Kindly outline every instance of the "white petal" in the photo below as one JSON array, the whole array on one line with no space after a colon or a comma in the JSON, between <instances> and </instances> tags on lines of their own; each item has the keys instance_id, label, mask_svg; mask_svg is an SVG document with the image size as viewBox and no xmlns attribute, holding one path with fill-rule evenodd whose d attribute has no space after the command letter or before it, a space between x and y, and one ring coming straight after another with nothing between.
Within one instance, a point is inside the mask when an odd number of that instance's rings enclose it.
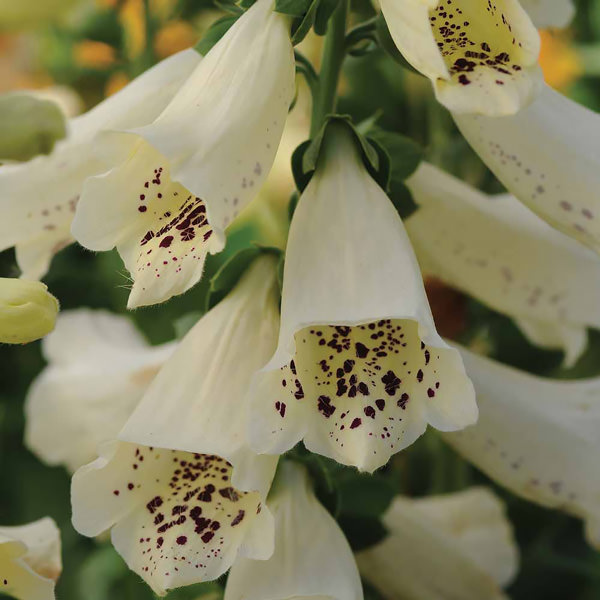
<instances>
[{"instance_id":1,"label":"white petal","mask_svg":"<svg viewBox=\"0 0 600 600\"><path fill-rule=\"evenodd\" d=\"M357 559L362 575L388 599L409 598L416 600L448 600L456 598L463 600L494 600L507 599L499 588L510 583L516 572L518 563L518 553L502 502L487 488L473 488L462 492L416 500L400 497L396 498L384 517L384 522L389 534L384 541L358 554Z\"/></svg>"},{"instance_id":2,"label":"white petal","mask_svg":"<svg viewBox=\"0 0 600 600\"><path fill-rule=\"evenodd\" d=\"M63 464L73 471L95 458L99 444L115 438L162 364L172 353L175 346L171 344L150 348L128 319L100 311L81 309L60 313L55 331L44 340L43 349L49 364L35 380L28 393L25 406L26 419L25 442L32 451L48 464Z\"/></svg>"},{"instance_id":3,"label":"white petal","mask_svg":"<svg viewBox=\"0 0 600 600\"><path fill-rule=\"evenodd\" d=\"M395 44L411 65L431 80L438 100L449 109L456 112L495 115L513 114L531 102L539 90L542 83L541 71L537 65L540 43L537 31L517 0L500 0L490 4L471 0L380 0L381 8Z\"/></svg>"},{"instance_id":4,"label":"white petal","mask_svg":"<svg viewBox=\"0 0 600 600\"><path fill-rule=\"evenodd\" d=\"M260 489L259 483L266 480L269 486L278 458L274 456L255 456L246 449L245 434L247 416L245 398L253 374L266 363L276 347L279 317L278 304L278 286L276 278L276 258L270 254L256 259L234 290L191 329L151 385L119 436L123 440L153 446L220 455L234 465L233 484L240 489L258 489L265 495L269 489Z\"/></svg>"},{"instance_id":5,"label":"white petal","mask_svg":"<svg viewBox=\"0 0 600 600\"><path fill-rule=\"evenodd\" d=\"M511 193L551 225L600 252L600 197L597 192L600 181L600 116L546 86L539 97L531 106L514 116L493 119L479 116L453 115L459 129L477 153Z\"/></svg>"},{"instance_id":6,"label":"white petal","mask_svg":"<svg viewBox=\"0 0 600 600\"><path fill-rule=\"evenodd\" d=\"M133 307L160 302L189 289L201 279L205 254L219 252L225 244L224 230L246 205L256 196L273 163L294 91L295 71L287 17L272 11L272 0L259 0L233 26L203 60L162 114L150 125L121 134L113 144L120 144L123 163L104 176L91 179L85 188L73 226L73 234L82 245L94 250L107 250L116 245L134 281L128 307Z\"/></svg>"},{"instance_id":7,"label":"white petal","mask_svg":"<svg viewBox=\"0 0 600 600\"><path fill-rule=\"evenodd\" d=\"M20 600L54 600L54 582L58 577L62 569L60 545L60 533L53 520L49 518L45 518L24 526L0 527L0 593L5 593Z\"/></svg>"},{"instance_id":8,"label":"white petal","mask_svg":"<svg viewBox=\"0 0 600 600\"><path fill-rule=\"evenodd\" d=\"M235 561L228 578L224 600L363 600L361 583L356 565L348 543L336 522L321 505L315 497L304 469L294 463L286 462L281 465L273 493L268 504L275 519L275 548L271 558L264 561L242 559Z\"/></svg>"},{"instance_id":9,"label":"white petal","mask_svg":"<svg viewBox=\"0 0 600 600\"><path fill-rule=\"evenodd\" d=\"M557 508L584 519L591 543L600 547L599 527L600 519L600 466L597 455L600 444L600 379L569 382L539 378L461 350L469 374L475 386L480 413L478 424L462 432L444 435L444 439L466 458L496 481L519 495L548 507Z\"/></svg>"},{"instance_id":10,"label":"white petal","mask_svg":"<svg viewBox=\"0 0 600 600\"><path fill-rule=\"evenodd\" d=\"M571 21L575 14L575 7L572 0L520 0L520 3L529 15L535 26L541 29L550 27L561 28L566 27Z\"/></svg>"},{"instance_id":11,"label":"white petal","mask_svg":"<svg viewBox=\"0 0 600 600\"><path fill-rule=\"evenodd\" d=\"M230 482L231 466L219 456L188 453L115 441L105 446L101 457L77 471L72 480L73 525L83 535L96 536L110 527L113 544L132 570L142 577L158 595L164 595L168 589L217 578L229 568L238 554L265 560L273 551L273 521L269 510L262 506L261 494L254 492L242 492L232 487Z\"/></svg>"},{"instance_id":12,"label":"white petal","mask_svg":"<svg viewBox=\"0 0 600 600\"><path fill-rule=\"evenodd\" d=\"M471 386L456 352L448 348L436 333L417 264L401 221L387 196L368 174L347 132L330 132L319 167L302 196L291 226L285 263L281 329L277 351L267 366L256 375L251 395L250 440L258 452L281 453L303 438L308 449L369 471L384 465L392 454L412 443L425 430L427 423L444 430L456 430L476 421L477 411Z\"/></svg>"},{"instance_id":13,"label":"white petal","mask_svg":"<svg viewBox=\"0 0 600 600\"><path fill-rule=\"evenodd\" d=\"M98 141L91 143L100 130L116 127L134 127L146 124L158 115L170 100L178 87L200 60L200 54L189 49L163 61L136 79L122 90L109 98L87 113L68 122L68 138L58 143L50 156L40 156L27 163L0 168L0 210L3 215L0 225L0 250L17 245L17 258L21 269L28 278L37 278L45 273L52 257L59 249L72 242L69 229L83 183L86 178L104 171L110 166L110 156L99 155Z\"/></svg>"},{"instance_id":14,"label":"white petal","mask_svg":"<svg viewBox=\"0 0 600 600\"><path fill-rule=\"evenodd\" d=\"M597 255L549 226L510 195L488 196L431 165L423 163L407 183L420 208L405 223L424 275L435 277L468 294L498 311L513 317L532 341L546 347L566 349L568 356L566 362L573 363L586 346L586 327L600 328L600 260Z\"/></svg>"}]
</instances>

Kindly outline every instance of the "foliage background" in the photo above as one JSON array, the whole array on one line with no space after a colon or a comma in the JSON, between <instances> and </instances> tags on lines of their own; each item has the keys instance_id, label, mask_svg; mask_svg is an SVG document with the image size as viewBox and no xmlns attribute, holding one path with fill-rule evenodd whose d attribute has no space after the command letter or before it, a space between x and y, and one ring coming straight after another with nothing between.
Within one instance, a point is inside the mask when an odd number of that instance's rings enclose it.
<instances>
[{"instance_id":1,"label":"foliage background","mask_svg":"<svg viewBox=\"0 0 600 600\"><path fill-rule=\"evenodd\" d=\"M220 13L210 0L90 0L65 21L39 24L27 32L0 34L0 92L23 87L67 86L86 110L164 56L195 43ZM62 468L51 468L43 464L23 446L23 403L29 384L44 366L39 342L21 347L0 346L0 524L19 524L50 515L58 522L62 533L64 569L56 594L61 600L150 600L154 596L138 577L129 572L108 541L99 542L78 536L70 524L69 476ZM434 101L427 81L403 69L380 50L347 60L341 90L340 111L351 114L357 122L379 112L379 126L407 134L424 146L426 158L488 192L502 191L500 186L458 133L445 109ZM340 523L355 548L372 544L382 532L373 523L395 493L418 495L454 491L476 483L495 485L457 456L430 432L371 479L296 450L297 458L307 461L322 499ZM507 504L522 554L520 574L508 592L512 600L592 600L600 597L600 556L584 543L580 523L557 512L546 510L517 498L494 485ZM294 146L307 136L307 91L302 87L281 154L265 191L242 223L231 233L225 253L209 259L206 278L190 292L163 305L128 313L154 345L175 337L202 310L209 277L230 254L258 239L283 244L291 179L286 160ZM510 320L459 294L439 290L430 298L441 330L445 328L464 342L484 346L499 360L541 375L569 378L600 374L600 332L591 332L590 349L571 371L560 370L561 353L542 351L529 345ZM600 111L600 0L578 0L577 20L566 32L543 33L542 65L548 82L593 110ZM116 253L94 254L72 245L57 256L45 281L61 302L63 310L87 306L125 313L128 278ZM170 599L218 598L222 582L191 587L168 594ZM0 252L0 276L17 276L13 251ZM318 61L320 41L310 35L300 50ZM356 14L369 17L374 9L365 1L355 1ZM374 590L366 590L367 598L377 600Z\"/></svg>"}]
</instances>

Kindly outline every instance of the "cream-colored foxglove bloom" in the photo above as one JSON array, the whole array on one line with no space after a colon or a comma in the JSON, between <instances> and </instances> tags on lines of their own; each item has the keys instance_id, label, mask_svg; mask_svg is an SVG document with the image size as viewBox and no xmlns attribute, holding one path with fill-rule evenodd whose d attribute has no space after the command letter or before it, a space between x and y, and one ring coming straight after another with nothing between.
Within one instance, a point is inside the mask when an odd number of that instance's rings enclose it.
<instances>
[{"instance_id":1,"label":"cream-colored foxglove bloom","mask_svg":"<svg viewBox=\"0 0 600 600\"><path fill-rule=\"evenodd\" d=\"M208 53L167 108L151 125L116 135L115 147L123 159L118 166L104 175L87 181L73 225L73 233L78 241L92 250L108 250L116 246L133 280L129 308L161 302L188 289L201 279L205 255L221 251L225 243L224 229L257 194L273 163L294 91L295 67L287 17L272 11L274 0L258 0Z\"/></svg>"},{"instance_id":2,"label":"cream-colored foxglove bloom","mask_svg":"<svg viewBox=\"0 0 600 600\"><path fill-rule=\"evenodd\" d=\"M431 165L423 163L407 183L419 208L406 222L406 227L424 275L433 276L483 302L494 309L512 317L531 341L545 347L565 348L565 363L571 366L585 349L587 342L586 327L600 328L600 258L593 252L549 226L510 195L488 196Z\"/></svg>"},{"instance_id":3,"label":"cream-colored foxglove bloom","mask_svg":"<svg viewBox=\"0 0 600 600\"><path fill-rule=\"evenodd\" d=\"M575 14L575 7L572 0L520 0L521 5L526 10L535 26L541 29L553 27L558 28L566 27L571 21Z\"/></svg>"},{"instance_id":4,"label":"cream-colored foxglove bloom","mask_svg":"<svg viewBox=\"0 0 600 600\"><path fill-rule=\"evenodd\" d=\"M284 462L280 467L268 504L275 520L275 543L273 555L267 560L260 561L243 558L236 561L232 567L227 582L224 600L363 600L362 587L356 564L349 545L337 523L315 497L305 469L292 462Z\"/></svg>"},{"instance_id":5,"label":"cream-colored foxglove bloom","mask_svg":"<svg viewBox=\"0 0 600 600\"><path fill-rule=\"evenodd\" d=\"M381 9L395 44L406 59L413 67L431 80L437 99L450 110L459 113L473 113L491 115L513 114L531 102L539 91L542 81L542 74L537 62L540 46L539 36L530 19L517 0L497 0L486 2L478 0L380 0Z\"/></svg>"},{"instance_id":6,"label":"cream-colored foxglove bloom","mask_svg":"<svg viewBox=\"0 0 600 600\"><path fill-rule=\"evenodd\" d=\"M600 252L600 195L597 190L600 183L600 117L595 113L546 86L539 97L531 106L514 116L497 118L453 114L455 121L465 138L507 189L543 219L559 230Z\"/></svg>"},{"instance_id":7,"label":"cream-colored foxglove bloom","mask_svg":"<svg viewBox=\"0 0 600 600\"><path fill-rule=\"evenodd\" d=\"M302 195L293 218L286 253L279 345L269 364L256 375L250 395L249 440L256 451L281 454L303 439L307 449L370 472L386 463L391 455L415 441L429 424L446 431L459 429L475 422L478 414L473 391L457 352L446 345L435 329L415 257L399 216L386 195L368 173L345 126L330 124L317 170Z\"/></svg>"},{"instance_id":8,"label":"cream-colored foxglove bloom","mask_svg":"<svg viewBox=\"0 0 600 600\"><path fill-rule=\"evenodd\" d=\"M59 304L56 298L48 292L46 285L40 282L23 280L12 278L0 278L0 343L21 344L28 343L44 336L53 330L59 309Z\"/></svg>"},{"instance_id":9,"label":"cream-colored foxglove bloom","mask_svg":"<svg viewBox=\"0 0 600 600\"><path fill-rule=\"evenodd\" d=\"M48 365L34 381L28 393L25 406L26 420L25 443L37 456L50 465L64 464L71 472L96 458L99 445L115 438L161 366L172 353L175 346L171 343L151 348L129 319L103 311L79 309L61 313L54 331L43 341L42 349Z\"/></svg>"},{"instance_id":10,"label":"cream-colored foxglove bloom","mask_svg":"<svg viewBox=\"0 0 600 600\"><path fill-rule=\"evenodd\" d=\"M47 517L23 526L0 527L0 593L22 600L55 600L54 592L55 582L60 574L62 569L60 542L60 533L54 521Z\"/></svg>"},{"instance_id":11,"label":"cream-colored foxglove bloom","mask_svg":"<svg viewBox=\"0 0 600 600\"><path fill-rule=\"evenodd\" d=\"M103 148L104 142L97 134L106 129L141 126L150 122L160 113L201 59L198 53L191 49L179 53L161 62L136 79L123 89L83 115L70 120L67 125L68 133L65 139L57 143L51 155L38 157L25 163L0 167L0 211L4 217L0 220L0 250L15 246L17 262L25 278L37 279L44 275L54 254L74 240L69 231L85 178L104 172L114 164L114 158Z\"/></svg>"},{"instance_id":12,"label":"cream-colored foxglove bloom","mask_svg":"<svg viewBox=\"0 0 600 600\"><path fill-rule=\"evenodd\" d=\"M462 455L494 480L522 497L552 508L557 508L585 520L587 539L596 547L600 547L600 464L597 458L600 445L600 378L568 382L561 380L543 379L500 364L489 359L461 350L465 365L475 387L480 414L478 423L462 432L444 434L444 439Z\"/></svg>"},{"instance_id":13,"label":"cream-colored foxglove bloom","mask_svg":"<svg viewBox=\"0 0 600 600\"><path fill-rule=\"evenodd\" d=\"M171 588L217 578L229 568L238 555L261 560L269 557L273 550L273 523L271 514L264 504L277 464L276 456L258 456L244 446L246 416L244 398L252 373L265 362L275 346L278 320L276 258L267 254L255 260L233 291L191 329L156 378L117 440L105 446L99 459L75 472L72 489L73 521L76 529L85 535L94 536L111 527L113 544L132 570L138 573L159 595Z\"/></svg>"},{"instance_id":14,"label":"cream-colored foxglove bloom","mask_svg":"<svg viewBox=\"0 0 600 600\"><path fill-rule=\"evenodd\" d=\"M491 490L482 487L451 494L415 500L398 496L382 518L389 535L382 542L358 554L357 558L361 574L388 600L404 599L409 600L507 600L501 589L511 582L518 568L518 550L514 541L511 525L506 517L503 504Z\"/></svg>"}]
</instances>

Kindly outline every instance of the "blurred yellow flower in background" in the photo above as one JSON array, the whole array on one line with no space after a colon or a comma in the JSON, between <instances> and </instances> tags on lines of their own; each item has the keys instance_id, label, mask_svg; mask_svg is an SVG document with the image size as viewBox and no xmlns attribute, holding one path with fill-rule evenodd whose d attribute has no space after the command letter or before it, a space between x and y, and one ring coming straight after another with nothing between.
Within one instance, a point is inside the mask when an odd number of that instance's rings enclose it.
<instances>
[{"instance_id":1,"label":"blurred yellow flower in background","mask_svg":"<svg viewBox=\"0 0 600 600\"><path fill-rule=\"evenodd\" d=\"M105 69L115 63L117 58L115 49L111 46L103 42L91 40L83 40L73 45L73 57L74 61L78 66L93 69Z\"/></svg>"},{"instance_id":2,"label":"blurred yellow flower in background","mask_svg":"<svg viewBox=\"0 0 600 600\"><path fill-rule=\"evenodd\" d=\"M583 74L583 65L576 50L571 43L571 37L568 31L550 30L541 30L540 35L542 44L539 60L547 84L558 90L565 90Z\"/></svg>"},{"instance_id":3,"label":"blurred yellow flower in background","mask_svg":"<svg viewBox=\"0 0 600 600\"><path fill-rule=\"evenodd\" d=\"M166 23L157 33L154 40L154 47L157 58L162 59L194 45L198 40L198 35L192 25L183 21L177 20Z\"/></svg>"}]
</instances>

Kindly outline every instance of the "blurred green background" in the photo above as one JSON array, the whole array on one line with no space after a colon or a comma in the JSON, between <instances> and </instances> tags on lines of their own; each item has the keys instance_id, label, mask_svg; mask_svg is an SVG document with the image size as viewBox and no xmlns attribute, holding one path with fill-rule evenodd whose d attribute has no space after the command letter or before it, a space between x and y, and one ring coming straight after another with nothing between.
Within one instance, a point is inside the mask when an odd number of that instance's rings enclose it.
<instances>
[{"instance_id":1,"label":"blurred green background","mask_svg":"<svg viewBox=\"0 0 600 600\"><path fill-rule=\"evenodd\" d=\"M210 0L91 0L75 6L71 12L52 23L28 17L27 31L19 30L23 22L0 34L0 91L27 88L50 89L73 114L87 109L159 60L196 42L221 13ZM44 466L23 445L23 401L29 385L44 365L39 342L21 347L0 346L0 524L21 524L48 515L58 521L62 534L64 571L56 590L59 600L147 600L154 596L137 576L129 572L110 544L77 536L70 523L69 478L65 470ZM378 49L347 59L341 89L340 112L351 114L357 122L379 113L379 125L408 135L424 147L426 158L488 192L503 189L458 133L445 109L434 101L428 81L405 70ZM322 500L335 515L355 548L369 546L383 532L372 524L394 493L419 495L459 490L475 483L493 484L449 450L434 434L428 433L371 479L296 450L297 457L308 462ZM506 503L522 553L521 570L508 593L513 600L594 600L600 597L600 555L585 545L579 521L525 502L494 486ZM226 258L256 239L283 244L287 204L292 185L285 154L277 163L267 188L251 213L230 235L225 253L209 259L206 278L191 291L160 306L140 309L129 315L154 345L175 338L182 317L201 312L209 278ZM485 343L495 358L525 370L547 376L570 378L600 374L600 332L592 332L589 350L571 371L561 371L562 354L536 349L526 341L509 319L464 296L454 294L435 301L452 302L454 323L446 323L462 341ZM543 32L542 64L547 82L595 111L600 111L600 0L578 0L576 21L565 31ZM45 281L65 310L86 306L126 313L126 273L116 252L94 254L72 245L57 256ZM306 91L304 87L290 121L290 130L283 145L288 154L305 137L308 128ZM222 582L173 591L167 598L193 599L220 592ZM13 250L0 253L0 276L17 276ZM321 41L311 34L300 49L312 59L318 60ZM368 2L355 2L356 17L368 18L374 11ZM334 490L325 481L324 473L333 474ZM367 599L379 598L373 590L367 590Z\"/></svg>"}]
</instances>

